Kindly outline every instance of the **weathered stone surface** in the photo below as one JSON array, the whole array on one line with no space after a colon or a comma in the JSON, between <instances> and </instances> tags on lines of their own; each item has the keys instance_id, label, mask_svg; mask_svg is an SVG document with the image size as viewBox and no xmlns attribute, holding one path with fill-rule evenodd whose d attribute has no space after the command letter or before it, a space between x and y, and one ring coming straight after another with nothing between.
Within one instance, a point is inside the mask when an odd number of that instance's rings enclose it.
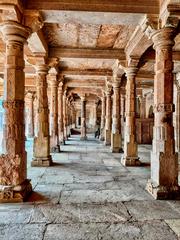
<instances>
[{"instance_id":1,"label":"weathered stone surface","mask_svg":"<svg viewBox=\"0 0 180 240\"><path fill-rule=\"evenodd\" d=\"M144 220L163 219L171 219L180 218L180 213L171 207L169 205L167 202L157 201L153 201L134 201L125 203L125 204L133 218L137 220Z\"/></svg>"}]
</instances>

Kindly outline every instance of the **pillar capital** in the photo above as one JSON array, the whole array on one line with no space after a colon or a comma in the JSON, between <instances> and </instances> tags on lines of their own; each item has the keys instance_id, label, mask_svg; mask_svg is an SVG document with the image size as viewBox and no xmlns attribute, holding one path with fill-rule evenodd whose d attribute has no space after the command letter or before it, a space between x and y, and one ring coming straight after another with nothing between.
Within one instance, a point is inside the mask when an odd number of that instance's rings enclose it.
<instances>
[{"instance_id":1,"label":"pillar capital","mask_svg":"<svg viewBox=\"0 0 180 240\"><path fill-rule=\"evenodd\" d=\"M35 67L37 73L39 74L43 74L47 75L48 73L48 69L49 69L47 65L45 64L39 64L38 66L38 63Z\"/></svg>"},{"instance_id":2,"label":"pillar capital","mask_svg":"<svg viewBox=\"0 0 180 240\"><path fill-rule=\"evenodd\" d=\"M86 101L86 97L87 96L83 95L81 97L80 95L81 101Z\"/></svg>"},{"instance_id":3,"label":"pillar capital","mask_svg":"<svg viewBox=\"0 0 180 240\"><path fill-rule=\"evenodd\" d=\"M137 73L138 69L137 67L131 66L133 67L129 67L125 68L126 77L128 78L131 77L135 77Z\"/></svg>"},{"instance_id":4,"label":"pillar capital","mask_svg":"<svg viewBox=\"0 0 180 240\"><path fill-rule=\"evenodd\" d=\"M176 29L173 27L164 27L164 28L154 31L152 35L152 40L154 44L154 49L159 48L157 47L163 48L163 47L167 48L167 46L172 47L174 44L174 40Z\"/></svg>"},{"instance_id":5,"label":"pillar capital","mask_svg":"<svg viewBox=\"0 0 180 240\"><path fill-rule=\"evenodd\" d=\"M5 42L12 41L24 43L27 39L31 33L31 29L28 27L26 27L21 24L17 22L11 21L5 21L1 24L0 25L0 29L3 35Z\"/></svg>"}]
</instances>

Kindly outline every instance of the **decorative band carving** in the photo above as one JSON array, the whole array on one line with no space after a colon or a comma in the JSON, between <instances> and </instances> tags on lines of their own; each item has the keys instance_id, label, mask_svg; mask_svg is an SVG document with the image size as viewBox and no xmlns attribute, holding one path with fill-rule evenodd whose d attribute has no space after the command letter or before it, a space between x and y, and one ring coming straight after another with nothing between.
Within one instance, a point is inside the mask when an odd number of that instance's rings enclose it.
<instances>
[{"instance_id":1,"label":"decorative band carving","mask_svg":"<svg viewBox=\"0 0 180 240\"><path fill-rule=\"evenodd\" d=\"M169 104L161 103L159 104L154 106L154 112L165 112L170 113L175 111L175 105L173 104Z\"/></svg>"}]
</instances>

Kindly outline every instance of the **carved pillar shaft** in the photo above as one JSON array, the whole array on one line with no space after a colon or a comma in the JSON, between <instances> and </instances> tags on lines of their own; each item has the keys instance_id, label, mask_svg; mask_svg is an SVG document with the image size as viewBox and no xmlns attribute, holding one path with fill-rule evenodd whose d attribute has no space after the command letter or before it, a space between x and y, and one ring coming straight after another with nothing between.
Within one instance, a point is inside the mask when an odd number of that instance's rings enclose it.
<instances>
[{"instance_id":1,"label":"carved pillar shaft","mask_svg":"<svg viewBox=\"0 0 180 240\"><path fill-rule=\"evenodd\" d=\"M124 138L124 125L125 111L125 97L122 93L121 95L121 104L120 102L121 106L121 109L120 107L121 115L120 113L121 119L121 135L123 140Z\"/></svg>"},{"instance_id":2,"label":"carved pillar shaft","mask_svg":"<svg viewBox=\"0 0 180 240\"><path fill-rule=\"evenodd\" d=\"M4 77L5 81L4 94L4 100L3 104L5 111L4 139L5 151L5 155L0 155L0 202L16 202L23 201L26 196L31 192L32 188L29 180L27 180L27 158L25 148L25 135L24 112L24 91L25 79L23 70L24 68L24 44L30 33L29 29L15 22L7 21L0 26L3 35L6 43L6 52Z\"/></svg>"},{"instance_id":3,"label":"carved pillar shaft","mask_svg":"<svg viewBox=\"0 0 180 240\"><path fill-rule=\"evenodd\" d=\"M68 136L67 135L67 111L66 96L66 90L63 95L63 116L64 130L64 140L67 140Z\"/></svg>"},{"instance_id":4,"label":"carved pillar shaft","mask_svg":"<svg viewBox=\"0 0 180 240\"><path fill-rule=\"evenodd\" d=\"M34 136L34 93L29 93L29 105L28 120L28 137L33 138Z\"/></svg>"},{"instance_id":5,"label":"carved pillar shaft","mask_svg":"<svg viewBox=\"0 0 180 240\"><path fill-rule=\"evenodd\" d=\"M105 133L104 134L105 128L105 122L106 108L106 98L104 94L101 100L102 104L101 115L101 131L100 140L103 141L104 141L104 137Z\"/></svg>"},{"instance_id":6,"label":"carved pillar shaft","mask_svg":"<svg viewBox=\"0 0 180 240\"><path fill-rule=\"evenodd\" d=\"M59 138L58 134L58 90L57 75L52 73L49 75L50 87L51 91L50 108L50 113L51 131L51 152L60 152Z\"/></svg>"},{"instance_id":7,"label":"carved pillar shaft","mask_svg":"<svg viewBox=\"0 0 180 240\"><path fill-rule=\"evenodd\" d=\"M114 82L113 85L113 93L114 91L113 98L113 105L112 120L112 124L111 141L111 148L112 152L122 152L122 147L121 130L120 113L120 82Z\"/></svg>"},{"instance_id":8,"label":"carved pillar shaft","mask_svg":"<svg viewBox=\"0 0 180 240\"><path fill-rule=\"evenodd\" d=\"M173 101L173 73L172 48L174 44L174 37L175 29L171 27L166 27L157 31L153 34L152 38L156 52L155 76L154 83L154 118L153 141L153 147L151 155L151 180L148 182L147 189L156 199L174 198L179 191L178 184L178 156L175 152L174 129L172 120L174 108Z\"/></svg>"},{"instance_id":9,"label":"carved pillar shaft","mask_svg":"<svg viewBox=\"0 0 180 240\"><path fill-rule=\"evenodd\" d=\"M138 157L137 148L136 138L135 123L135 98L136 100L135 93L135 75L136 77L137 68L133 67L130 67L126 69L127 82L126 85L126 118L125 127L124 146L124 155L122 158L122 164L127 166L131 166L140 165L140 162Z\"/></svg>"},{"instance_id":10,"label":"carved pillar shaft","mask_svg":"<svg viewBox=\"0 0 180 240\"><path fill-rule=\"evenodd\" d=\"M107 90L106 97L106 115L105 130L105 145L110 145L111 143L111 132L112 116L112 107L111 94L111 90L109 90L108 92Z\"/></svg>"},{"instance_id":11,"label":"carved pillar shaft","mask_svg":"<svg viewBox=\"0 0 180 240\"><path fill-rule=\"evenodd\" d=\"M60 82L58 88L58 120L59 124L58 128L59 132L59 139L60 143L64 144L64 131L63 116L63 97L62 82Z\"/></svg>"},{"instance_id":12,"label":"carved pillar shaft","mask_svg":"<svg viewBox=\"0 0 180 240\"><path fill-rule=\"evenodd\" d=\"M86 132L86 102L85 97L81 97L81 140L85 140L87 139Z\"/></svg>"},{"instance_id":13,"label":"carved pillar shaft","mask_svg":"<svg viewBox=\"0 0 180 240\"><path fill-rule=\"evenodd\" d=\"M47 79L46 79L48 71L48 67L44 64L45 65L40 65L36 67L37 78L36 81L37 96L38 114L37 118L38 122L38 130L37 137L34 138L34 158L31 164L33 166L47 166L51 165L52 161L50 154L50 146L49 125L49 111L48 107L47 88Z\"/></svg>"}]
</instances>

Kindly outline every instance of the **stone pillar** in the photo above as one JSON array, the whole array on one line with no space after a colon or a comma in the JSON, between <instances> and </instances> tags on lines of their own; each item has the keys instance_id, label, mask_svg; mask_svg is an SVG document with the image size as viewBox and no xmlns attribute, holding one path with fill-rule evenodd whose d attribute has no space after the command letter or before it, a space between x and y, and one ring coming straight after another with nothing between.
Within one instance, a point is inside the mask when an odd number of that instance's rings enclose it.
<instances>
[{"instance_id":1,"label":"stone pillar","mask_svg":"<svg viewBox=\"0 0 180 240\"><path fill-rule=\"evenodd\" d=\"M100 140L103 141L104 141L105 129L105 122L106 108L106 98L104 93L103 96L101 99L102 104L101 107L102 105L101 114L101 130L100 128L101 131L100 136Z\"/></svg>"},{"instance_id":2,"label":"stone pillar","mask_svg":"<svg viewBox=\"0 0 180 240\"><path fill-rule=\"evenodd\" d=\"M145 119L146 117L146 97L145 96L141 96L139 97L140 103L140 118Z\"/></svg>"},{"instance_id":3,"label":"stone pillar","mask_svg":"<svg viewBox=\"0 0 180 240\"><path fill-rule=\"evenodd\" d=\"M49 111L48 107L47 88L47 81L46 76L47 78L48 69L47 65L43 64L45 65L40 65L36 66L36 71L37 77L36 81L37 95L38 114L37 118L38 122L38 130L37 137L34 138L34 157L31 163L32 166L50 166L52 163L52 159L50 153L50 146L49 125Z\"/></svg>"},{"instance_id":4,"label":"stone pillar","mask_svg":"<svg viewBox=\"0 0 180 240\"><path fill-rule=\"evenodd\" d=\"M64 144L64 131L63 116L63 92L62 88L63 84L64 83L60 82L58 88L58 119L59 127L58 125L59 135L59 142L62 144Z\"/></svg>"},{"instance_id":5,"label":"stone pillar","mask_svg":"<svg viewBox=\"0 0 180 240\"><path fill-rule=\"evenodd\" d=\"M140 162L138 156L137 145L136 140L135 121L135 99L136 101L135 92L135 78L137 70L138 69L134 67L130 67L126 69L127 82L126 85L126 119L124 133L125 133L124 140L124 154L122 158L122 164L126 166L133 166L140 165Z\"/></svg>"},{"instance_id":6,"label":"stone pillar","mask_svg":"<svg viewBox=\"0 0 180 240\"><path fill-rule=\"evenodd\" d=\"M176 146L177 152L180 152L180 72L176 74L176 86L177 90L176 94L177 92L176 101L176 132L175 130L176 134Z\"/></svg>"},{"instance_id":7,"label":"stone pillar","mask_svg":"<svg viewBox=\"0 0 180 240\"><path fill-rule=\"evenodd\" d=\"M50 143L51 148L51 152L56 152L56 153L60 152L59 138L58 133L58 87L57 76L57 72L55 68L53 68L49 73L49 79L51 95L50 102L50 123L51 129L50 127L51 132Z\"/></svg>"},{"instance_id":8,"label":"stone pillar","mask_svg":"<svg viewBox=\"0 0 180 240\"><path fill-rule=\"evenodd\" d=\"M120 81L115 81L113 84L113 107L112 120L112 124L111 141L111 148L112 152L116 153L123 152L122 149L121 129L120 109Z\"/></svg>"},{"instance_id":9,"label":"stone pillar","mask_svg":"<svg viewBox=\"0 0 180 240\"><path fill-rule=\"evenodd\" d=\"M81 140L85 140L87 139L86 132L86 101L85 96L81 96Z\"/></svg>"},{"instance_id":10,"label":"stone pillar","mask_svg":"<svg viewBox=\"0 0 180 240\"><path fill-rule=\"evenodd\" d=\"M25 149L25 135L24 112L25 79L24 74L24 44L28 37L30 33L30 28L25 27L20 24L13 21L8 21L1 24L0 28L2 32L4 39L6 43L6 51L4 75L5 82L4 91L4 99L3 106L5 110L4 140L5 154L0 156L0 202L20 202L24 200L29 194L32 190L30 182L27 178L27 155Z\"/></svg>"},{"instance_id":11,"label":"stone pillar","mask_svg":"<svg viewBox=\"0 0 180 240\"><path fill-rule=\"evenodd\" d=\"M64 140L67 140L68 139L67 132L67 110L66 95L66 91L65 89L63 96L63 116L64 130Z\"/></svg>"},{"instance_id":12,"label":"stone pillar","mask_svg":"<svg viewBox=\"0 0 180 240\"><path fill-rule=\"evenodd\" d=\"M105 139L104 144L107 145L111 145L111 131L112 115L112 106L111 93L111 89L108 89L106 93L106 115L105 130Z\"/></svg>"},{"instance_id":13,"label":"stone pillar","mask_svg":"<svg viewBox=\"0 0 180 240\"><path fill-rule=\"evenodd\" d=\"M173 71L172 48L174 44L175 29L172 27L165 27L161 29L156 31L155 31L152 37L153 42L156 53L155 74L154 85L154 118L153 141L153 146L151 156L151 178L148 182L146 189L152 194L155 199L172 199L176 197L179 193L178 180L178 155L175 151L174 131L172 119L174 109L173 100Z\"/></svg>"},{"instance_id":14,"label":"stone pillar","mask_svg":"<svg viewBox=\"0 0 180 240\"><path fill-rule=\"evenodd\" d=\"M124 125L125 111L125 98L124 94L121 93L121 105L120 109L121 113L120 115L121 119L121 136L124 141Z\"/></svg>"},{"instance_id":15,"label":"stone pillar","mask_svg":"<svg viewBox=\"0 0 180 240\"><path fill-rule=\"evenodd\" d=\"M34 92L28 92L29 105L28 118L28 136L29 138L33 138L35 134L34 133Z\"/></svg>"}]
</instances>

